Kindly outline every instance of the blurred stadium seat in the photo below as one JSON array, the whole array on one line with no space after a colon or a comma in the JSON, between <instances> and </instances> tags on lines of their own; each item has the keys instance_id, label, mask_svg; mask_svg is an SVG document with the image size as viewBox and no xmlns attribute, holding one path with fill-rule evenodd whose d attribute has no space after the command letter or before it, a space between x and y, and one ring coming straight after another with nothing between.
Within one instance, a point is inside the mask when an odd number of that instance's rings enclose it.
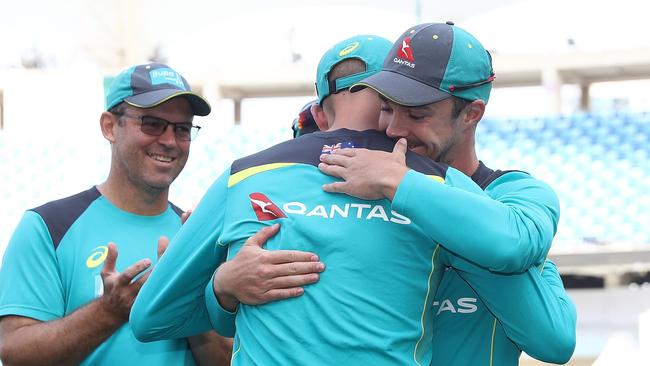
<instances>
[{"instance_id":1,"label":"blurred stadium seat","mask_svg":"<svg viewBox=\"0 0 650 366\"><path fill-rule=\"evenodd\" d=\"M650 159L650 113L594 115L580 113L570 116L561 116L556 118L508 120L487 119L480 122L477 134L477 148L483 161L492 168L524 170L550 184L556 191L560 199L562 212L556 243L574 243L584 241L594 243L621 242L634 243L650 243Z\"/></svg>"},{"instance_id":2,"label":"blurred stadium seat","mask_svg":"<svg viewBox=\"0 0 650 366\"><path fill-rule=\"evenodd\" d=\"M477 135L477 149L482 160L491 168L524 170L550 184L558 194L562 208L560 223L556 237L556 245L583 243L616 243L650 244L650 113L598 115L578 114L554 118L512 119L485 119L479 123ZM17 190L3 190L0 194L10 216L1 218L9 224L0 236L5 244L12 228L26 208L34 207L54 198L70 194L102 181L108 169L109 160L108 145L98 149L98 140L68 142L67 138L47 136L32 139L28 144L20 143L4 132L0 137L0 151L7 159L0 160L0 170L8 187L21 187ZM171 199L186 209L197 203L202 194L226 167L235 159L255 152L292 137L288 122L285 130L248 123L204 129L192 146L192 153L185 170L172 189Z\"/></svg>"}]
</instances>

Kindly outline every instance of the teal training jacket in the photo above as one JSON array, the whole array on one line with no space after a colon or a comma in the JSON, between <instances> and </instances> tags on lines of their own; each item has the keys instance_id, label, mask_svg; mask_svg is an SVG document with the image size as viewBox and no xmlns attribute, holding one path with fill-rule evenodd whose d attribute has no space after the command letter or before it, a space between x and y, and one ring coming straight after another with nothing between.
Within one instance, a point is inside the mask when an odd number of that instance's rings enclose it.
<instances>
[{"instance_id":1,"label":"teal training jacket","mask_svg":"<svg viewBox=\"0 0 650 366\"><path fill-rule=\"evenodd\" d=\"M338 130L310 134L281 144L257 154L237 161L211 187L189 219L175 237L136 299L130 318L136 337L142 340L184 337L214 328L222 335L232 335L233 326L221 324L210 280L220 262L235 255L245 241L265 225L281 223L280 232L265 245L269 250L294 249L316 252L327 266L318 283L309 286L303 296L258 306L240 306L236 319L236 334L232 365L429 365L432 353L432 299L445 267L439 263L438 247L420 226L391 206L388 200L366 201L341 194L324 193L321 186L334 180L317 169L320 153L351 146L391 151L395 143L377 131ZM431 184L442 185L449 184L484 195L478 186L460 172L432 162L415 154L409 154L406 162Z\"/></svg>"},{"instance_id":2,"label":"teal training jacket","mask_svg":"<svg viewBox=\"0 0 650 366\"><path fill-rule=\"evenodd\" d=\"M432 365L502 366L518 365L522 350L539 360L551 363L564 363L569 360L575 347L576 337L576 308L566 292L556 266L548 259L543 266L536 266L521 274L499 275L481 270L470 264L454 263L455 267L447 267L433 304L435 309ZM529 175L518 171L503 172L490 170L481 162L472 179L482 187L486 187L486 192L495 200L518 210L524 216L527 211L526 203L512 198L529 195L533 192L542 192L551 189ZM553 194L541 194L538 202L547 202L550 219L556 223L544 229L549 230L557 225L559 208L553 200L548 200ZM473 223L464 220L463 224L469 231Z\"/></svg>"}]
</instances>

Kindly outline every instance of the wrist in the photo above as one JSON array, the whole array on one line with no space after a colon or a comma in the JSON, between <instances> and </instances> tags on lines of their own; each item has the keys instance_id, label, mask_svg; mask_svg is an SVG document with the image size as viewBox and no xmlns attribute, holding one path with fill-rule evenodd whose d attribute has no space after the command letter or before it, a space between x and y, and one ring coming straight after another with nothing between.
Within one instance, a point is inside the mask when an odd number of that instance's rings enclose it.
<instances>
[{"instance_id":1,"label":"wrist","mask_svg":"<svg viewBox=\"0 0 650 366\"><path fill-rule=\"evenodd\" d=\"M230 312L234 312L239 304L239 301L235 295L228 291L227 287L221 280L222 275L220 275L221 267L225 265L225 263L217 269L217 271L214 276L213 283L213 291L216 298L220 306L224 309Z\"/></svg>"},{"instance_id":2,"label":"wrist","mask_svg":"<svg viewBox=\"0 0 650 366\"><path fill-rule=\"evenodd\" d=\"M389 174L385 175L381 183L381 192L384 197L391 201L392 201L399 185L409 169L405 166L399 165L394 171Z\"/></svg>"},{"instance_id":3,"label":"wrist","mask_svg":"<svg viewBox=\"0 0 650 366\"><path fill-rule=\"evenodd\" d=\"M97 315L96 321L104 322L108 327L118 328L124 324L128 322L129 312L123 314L103 295L95 301L95 305L97 309L96 313Z\"/></svg>"}]
</instances>

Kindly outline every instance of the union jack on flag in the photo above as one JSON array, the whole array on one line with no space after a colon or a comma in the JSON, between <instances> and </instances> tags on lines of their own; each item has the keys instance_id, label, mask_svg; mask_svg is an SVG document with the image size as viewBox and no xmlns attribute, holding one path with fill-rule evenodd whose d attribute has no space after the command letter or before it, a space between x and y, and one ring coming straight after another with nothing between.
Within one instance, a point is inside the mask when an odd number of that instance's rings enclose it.
<instances>
[{"instance_id":1,"label":"union jack on flag","mask_svg":"<svg viewBox=\"0 0 650 366\"><path fill-rule=\"evenodd\" d=\"M335 152L337 150L345 148L354 148L355 146L353 142L349 141L345 141L345 142L334 144L336 145L323 145L322 152L322 154L331 154Z\"/></svg>"},{"instance_id":2,"label":"union jack on flag","mask_svg":"<svg viewBox=\"0 0 650 366\"><path fill-rule=\"evenodd\" d=\"M338 143L334 145L323 145L322 152L320 153L325 154L331 154L335 152L337 150L342 148L341 143Z\"/></svg>"}]
</instances>

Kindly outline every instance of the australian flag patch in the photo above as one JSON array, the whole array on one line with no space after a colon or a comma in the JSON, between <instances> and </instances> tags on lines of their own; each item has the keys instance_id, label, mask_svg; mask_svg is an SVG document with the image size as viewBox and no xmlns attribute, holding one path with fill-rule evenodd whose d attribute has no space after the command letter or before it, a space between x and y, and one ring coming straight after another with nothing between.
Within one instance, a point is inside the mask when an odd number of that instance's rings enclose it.
<instances>
[{"instance_id":1,"label":"australian flag patch","mask_svg":"<svg viewBox=\"0 0 650 366\"><path fill-rule=\"evenodd\" d=\"M353 142L349 141L344 141L346 142L342 142L332 145L323 145L323 147L321 153L324 154L331 154L335 152L337 150L345 148L354 148L355 146Z\"/></svg>"}]
</instances>

